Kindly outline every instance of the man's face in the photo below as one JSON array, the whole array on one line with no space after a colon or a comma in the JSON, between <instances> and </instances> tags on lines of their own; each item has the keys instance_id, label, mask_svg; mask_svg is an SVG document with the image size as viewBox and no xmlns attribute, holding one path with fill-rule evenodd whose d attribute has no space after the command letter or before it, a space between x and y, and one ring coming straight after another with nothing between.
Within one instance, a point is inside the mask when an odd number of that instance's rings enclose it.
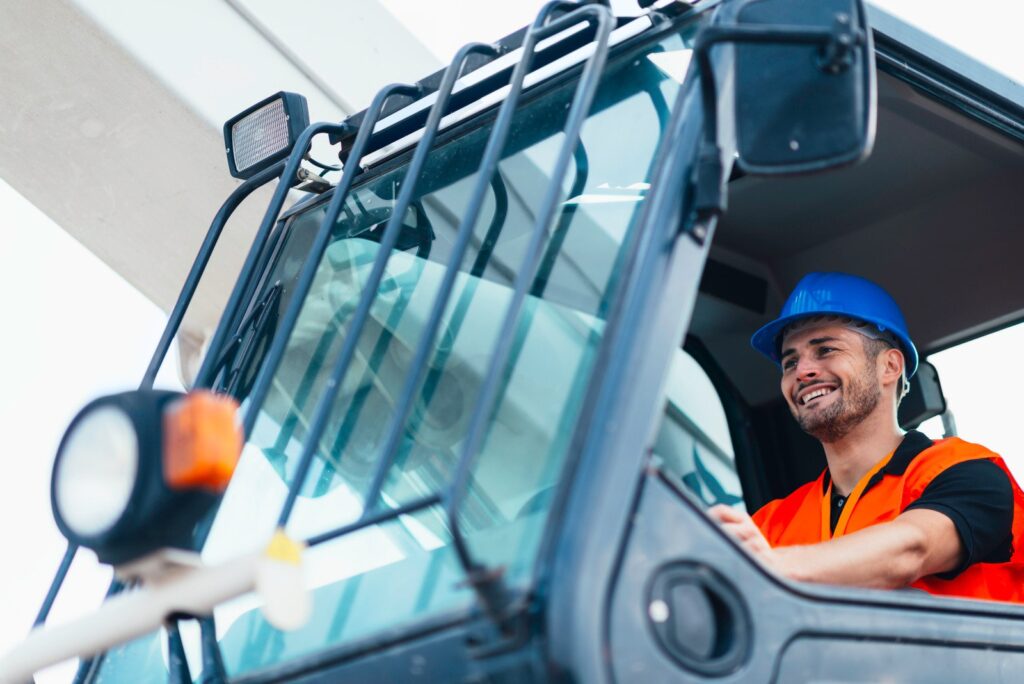
<instances>
[{"instance_id":1,"label":"man's face","mask_svg":"<svg viewBox=\"0 0 1024 684\"><path fill-rule=\"evenodd\" d=\"M862 336L841 325L825 324L789 333L783 339L781 360L783 372L781 383L782 392L791 412L803 430L825 443L835 442L843 437L875 410L881 398L882 390L874 361L867 357Z\"/></svg>"}]
</instances>

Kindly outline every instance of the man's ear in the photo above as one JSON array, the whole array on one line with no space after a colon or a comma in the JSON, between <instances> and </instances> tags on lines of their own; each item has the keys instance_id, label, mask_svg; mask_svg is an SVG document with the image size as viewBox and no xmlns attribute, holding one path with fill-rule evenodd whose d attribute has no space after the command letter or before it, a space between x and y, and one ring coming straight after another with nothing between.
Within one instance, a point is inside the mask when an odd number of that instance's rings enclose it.
<instances>
[{"instance_id":1,"label":"man's ear","mask_svg":"<svg viewBox=\"0 0 1024 684\"><path fill-rule=\"evenodd\" d=\"M882 383L887 384L894 382L900 382L903 376L905 365L905 359L902 351L895 348L889 348L879 355L879 362L881 366L882 376Z\"/></svg>"}]
</instances>

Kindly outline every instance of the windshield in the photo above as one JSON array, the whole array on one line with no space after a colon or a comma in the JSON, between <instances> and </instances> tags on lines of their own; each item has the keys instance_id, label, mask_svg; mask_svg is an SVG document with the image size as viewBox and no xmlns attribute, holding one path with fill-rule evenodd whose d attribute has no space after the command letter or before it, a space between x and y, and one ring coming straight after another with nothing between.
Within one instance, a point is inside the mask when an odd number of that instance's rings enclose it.
<instances>
[{"instance_id":1,"label":"windshield","mask_svg":"<svg viewBox=\"0 0 1024 684\"><path fill-rule=\"evenodd\" d=\"M568 173L561 181L563 198L550 230L543 258L518 327L499 398L458 516L473 556L485 567L502 569L504 586L513 593L529 587L544 525L602 335L607 306L622 276L621 249L647 192L652 161L683 75L695 28L691 25L609 62ZM448 133L435 148L416 187L417 198L404 217L398 248L391 254L356 351L288 527L291 536L304 539L357 520L399 394L447 262L460 216L466 205L491 126L474 124ZM549 183L575 81L566 81L522 102L460 273L397 456L382 491L381 505L393 508L448 486L542 194ZM266 624L253 598L243 598L217 608L216 632L229 676L266 669L296 657L473 608L476 601L450 545L450 532L443 511L437 506L310 548L304 556L306 576L313 593L314 615L304 627L285 634ZM269 537L294 474L314 408L338 353L404 176L404 164L393 163L392 170L373 175L350 193L259 418L203 548L204 559L215 563L261 546ZM222 386L244 402L276 321L290 301L293 286L325 211L323 203L290 218L249 320L250 337L229 358ZM109 653L103 672L159 667L162 649L152 637ZM200 659L189 654L194 674Z\"/></svg>"}]
</instances>

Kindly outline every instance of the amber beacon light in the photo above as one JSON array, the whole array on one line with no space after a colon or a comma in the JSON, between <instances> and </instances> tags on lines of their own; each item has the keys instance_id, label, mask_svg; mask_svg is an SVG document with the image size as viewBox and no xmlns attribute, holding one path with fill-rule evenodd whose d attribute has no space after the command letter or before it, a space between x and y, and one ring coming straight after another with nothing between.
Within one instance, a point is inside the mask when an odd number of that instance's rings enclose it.
<instances>
[{"instance_id":1,"label":"amber beacon light","mask_svg":"<svg viewBox=\"0 0 1024 684\"><path fill-rule=\"evenodd\" d=\"M188 549L195 525L209 512L227 486L241 452L243 442L234 400L202 390L186 394L148 389L103 397L88 404L72 421L59 446L52 473L51 500L57 526L70 541L94 550L101 562L117 565L133 561L162 548Z\"/></svg>"}]
</instances>

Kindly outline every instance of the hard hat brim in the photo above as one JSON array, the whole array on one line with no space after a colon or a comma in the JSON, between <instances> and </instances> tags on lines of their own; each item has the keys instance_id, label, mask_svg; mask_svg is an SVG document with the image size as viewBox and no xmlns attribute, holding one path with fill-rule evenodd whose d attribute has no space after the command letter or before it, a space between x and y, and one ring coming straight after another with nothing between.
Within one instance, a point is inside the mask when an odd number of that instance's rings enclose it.
<instances>
[{"instance_id":1,"label":"hard hat brim","mask_svg":"<svg viewBox=\"0 0 1024 684\"><path fill-rule=\"evenodd\" d=\"M788 326L800 320L818 316L845 316L866 322L876 326L881 330L892 333L900 342L905 359L907 378L912 377L918 368L918 352L908 336L900 332L899 327L891 322L879 319L872 319L859 316L852 316L848 313L828 309L817 311L807 311L779 318L758 329L751 338L751 346L777 364L781 364L779 337Z\"/></svg>"}]
</instances>

